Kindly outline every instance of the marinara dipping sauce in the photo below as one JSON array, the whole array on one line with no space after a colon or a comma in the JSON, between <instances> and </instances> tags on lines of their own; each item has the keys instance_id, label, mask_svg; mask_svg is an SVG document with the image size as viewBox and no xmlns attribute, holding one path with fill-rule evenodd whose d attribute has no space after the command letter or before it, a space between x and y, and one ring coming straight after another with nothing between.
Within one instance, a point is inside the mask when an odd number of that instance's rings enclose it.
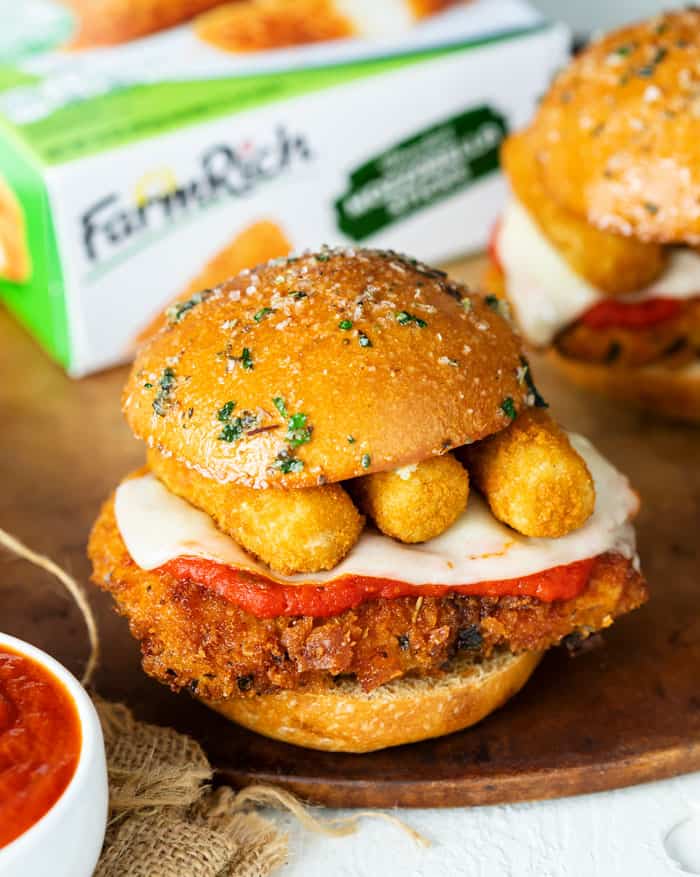
<instances>
[{"instance_id":1,"label":"marinara dipping sauce","mask_svg":"<svg viewBox=\"0 0 700 877\"><path fill-rule=\"evenodd\" d=\"M42 818L61 796L75 773L81 750L81 726L75 704L59 680L37 662L4 646L0 646L0 848L6 846Z\"/></svg>"}]
</instances>

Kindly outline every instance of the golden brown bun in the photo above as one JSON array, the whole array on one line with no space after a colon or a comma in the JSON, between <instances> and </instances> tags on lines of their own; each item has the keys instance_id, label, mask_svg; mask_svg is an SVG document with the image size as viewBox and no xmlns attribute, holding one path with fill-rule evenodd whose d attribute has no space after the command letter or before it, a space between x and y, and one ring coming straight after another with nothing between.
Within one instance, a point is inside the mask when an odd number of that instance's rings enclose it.
<instances>
[{"instance_id":1,"label":"golden brown bun","mask_svg":"<svg viewBox=\"0 0 700 877\"><path fill-rule=\"evenodd\" d=\"M188 298L200 290L211 288L217 286L247 267L251 267L274 258L285 256L292 250L292 246L280 226L270 220L260 220L246 227L208 261L182 292L169 305L173 305L183 298ZM166 310L161 310L146 328L137 336L137 345L139 346L167 324Z\"/></svg>"},{"instance_id":2,"label":"golden brown bun","mask_svg":"<svg viewBox=\"0 0 700 877\"><path fill-rule=\"evenodd\" d=\"M536 222L542 232L576 273L583 277L595 287L611 295L619 295L637 291L652 283L662 272L666 264L667 254L661 246L601 230L561 205L550 194L542 183L539 164L535 161L530 134L525 131L511 136L505 142L501 151L502 164L517 198Z\"/></svg>"},{"instance_id":3,"label":"golden brown bun","mask_svg":"<svg viewBox=\"0 0 700 877\"><path fill-rule=\"evenodd\" d=\"M332 688L318 691L283 691L250 698L239 698L205 703L228 718L262 735L312 749L361 753L450 734L473 725L501 706L521 689L536 667L541 657L540 652L524 652L517 655L500 653L480 663L464 659L453 660L448 673L439 677L407 677L390 682L366 694L356 682L344 680Z\"/></svg>"},{"instance_id":4,"label":"golden brown bun","mask_svg":"<svg viewBox=\"0 0 700 877\"><path fill-rule=\"evenodd\" d=\"M69 46L72 50L124 43L177 25L220 4L223 0L61 0L76 13L77 31Z\"/></svg>"},{"instance_id":5,"label":"golden brown bun","mask_svg":"<svg viewBox=\"0 0 700 877\"><path fill-rule=\"evenodd\" d=\"M544 184L553 198L597 227L647 241L700 243L700 210L697 194L700 189L700 103L697 73L700 63L700 9L671 12L615 31L585 49L558 77L545 97L531 127L533 143Z\"/></svg>"},{"instance_id":6,"label":"golden brown bun","mask_svg":"<svg viewBox=\"0 0 700 877\"><path fill-rule=\"evenodd\" d=\"M250 273L242 273L190 307L175 310L173 322L140 350L124 392L123 409L134 434L158 449L220 481L234 481L254 487L300 487L341 480L418 462L502 429L526 403L528 392L522 377L520 343L507 322L478 295L469 296L440 273L393 253L361 250L328 250L288 260L276 260ZM294 414L306 416L295 440L288 427Z\"/></svg>"},{"instance_id":7,"label":"golden brown bun","mask_svg":"<svg viewBox=\"0 0 700 877\"><path fill-rule=\"evenodd\" d=\"M27 282L31 274L31 261L27 244L26 225L23 210L12 189L0 177L0 276L15 282L22 283Z\"/></svg>"},{"instance_id":8,"label":"golden brown bun","mask_svg":"<svg viewBox=\"0 0 700 877\"><path fill-rule=\"evenodd\" d=\"M685 421L700 423L700 361L685 368L672 369L655 366L628 368L583 362L565 357L553 348L548 351L548 358L573 382L587 389L614 399L622 400L654 413Z\"/></svg>"}]
</instances>

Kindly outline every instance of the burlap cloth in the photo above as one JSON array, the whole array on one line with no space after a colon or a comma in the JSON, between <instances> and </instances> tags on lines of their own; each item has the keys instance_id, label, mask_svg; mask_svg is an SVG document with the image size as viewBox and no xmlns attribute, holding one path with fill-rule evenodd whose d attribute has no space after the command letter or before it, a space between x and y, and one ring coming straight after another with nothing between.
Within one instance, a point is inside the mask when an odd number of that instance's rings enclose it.
<instances>
[{"instance_id":1,"label":"burlap cloth","mask_svg":"<svg viewBox=\"0 0 700 877\"><path fill-rule=\"evenodd\" d=\"M104 847L94 877L234 877L264 877L286 859L288 839L268 821L249 808L249 795L238 795L227 786L214 790L207 783L212 779L212 768L197 741L173 730L136 721L126 706L107 702L96 696L94 700L102 724L107 757L110 791L110 819Z\"/></svg>"},{"instance_id":2,"label":"burlap cloth","mask_svg":"<svg viewBox=\"0 0 700 877\"><path fill-rule=\"evenodd\" d=\"M288 810L305 829L336 837L354 833L358 821L365 816L382 819L399 827L423 847L429 844L422 836L391 815L373 811L359 811L349 818L319 820L293 795L277 787L254 785L237 792L228 787L212 788L213 770L198 742L174 730L137 721L127 706L108 702L93 693L93 700L101 721L106 751L110 793L108 830L94 877L265 877L287 859L287 836L254 809L259 806ZM99 637L95 618L79 583L49 558L34 552L0 527L0 546L55 576L74 599L84 617L90 642L90 652L81 682L88 687L99 660Z\"/></svg>"}]
</instances>

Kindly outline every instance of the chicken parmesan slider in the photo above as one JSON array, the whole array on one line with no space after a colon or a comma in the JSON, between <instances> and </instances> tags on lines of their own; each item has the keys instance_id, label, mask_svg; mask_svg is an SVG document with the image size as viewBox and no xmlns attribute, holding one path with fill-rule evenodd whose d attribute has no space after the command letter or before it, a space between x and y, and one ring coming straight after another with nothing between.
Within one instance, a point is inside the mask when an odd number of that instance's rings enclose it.
<instances>
[{"instance_id":1,"label":"chicken parmesan slider","mask_svg":"<svg viewBox=\"0 0 700 877\"><path fill-rule=\"evenodd\" d=\"M175 689L186 689L223 714L265 735L313 748L362 752L450 733L479 721L524 685L545 649L560 642L584 639L646 600L646 587L637 567L631 520L638 503L627 482L585 439L565 433L548 414L509 322L491 300L473 295L437 270L392 252L325 248L318 252L272 261L170 307L166 325L140 351L124 391L123 408L132 432L147 444L147 465L124 480L101 510L88 544L96 584L110 592L141 646L145 671Z\"/></svg>"},{"instance_id":2,"label":"chicken parmesan slider","mask_svg":"<svg viewBox=\"0 0 700 877\"><path fill-rule=\"evenodd\" d=\"M700 9L671 12L609 34L587 48L557 77L529 127L506 140L501 157L513 194L495 234L488 285L508 296L526 341L549 350L552 358L568 376L584 386L673 417L700 421L700 89Z\"/></svg>"}]
</instances>

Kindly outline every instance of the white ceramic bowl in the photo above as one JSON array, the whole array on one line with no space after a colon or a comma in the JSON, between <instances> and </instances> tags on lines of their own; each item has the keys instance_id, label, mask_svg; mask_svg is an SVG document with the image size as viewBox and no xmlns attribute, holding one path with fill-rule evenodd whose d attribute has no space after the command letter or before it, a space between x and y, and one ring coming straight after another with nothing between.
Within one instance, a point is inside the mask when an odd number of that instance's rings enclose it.
<instances>
[{"instance_id":1,"label":"white ceramic bowl","mask_svg":"<svg viewBox=\"0 0 700 877\"><path fill-rule=\"evenodd\" d=\"M54 659L42 651L16 638L0 633L0 648L5 647L33 659L61 682L71 697L77 710L82 732L82 744L75 773L61 796L46 814L26 831L8 845L0 849L0 877L91 877L103 843L107 819L108 787L104 744L99 720L93 704L84 689L71 673Z\"/></svg>"}]
</instances>

